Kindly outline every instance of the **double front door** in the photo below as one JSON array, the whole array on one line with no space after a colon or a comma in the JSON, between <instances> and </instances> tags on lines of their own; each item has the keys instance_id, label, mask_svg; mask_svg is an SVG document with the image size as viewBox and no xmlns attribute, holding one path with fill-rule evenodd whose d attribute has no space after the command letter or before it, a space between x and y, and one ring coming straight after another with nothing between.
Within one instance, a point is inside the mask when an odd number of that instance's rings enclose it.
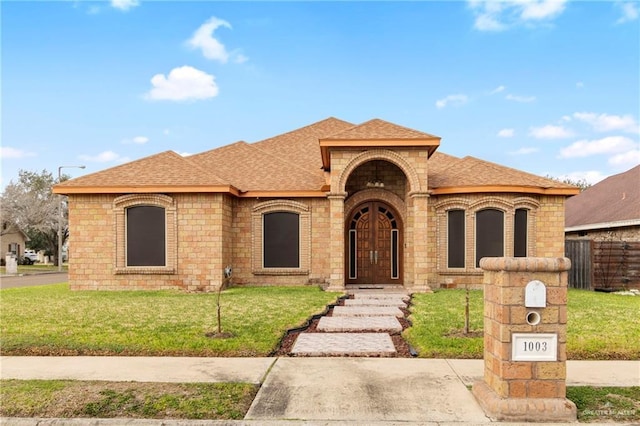
<instances>
[{"instance_id":1,"label":"double front door","mask_svg":"<svg viewBox=\"0 0 640 426\"><path fill-rule=\"evenodd\" d=\"M346 282L352 284L401 284L402 233L401 226L397 213L390 207L384 203L377 201L372 201L360 205L352 213L346 228Z\"/></svg>"}]
</instances>

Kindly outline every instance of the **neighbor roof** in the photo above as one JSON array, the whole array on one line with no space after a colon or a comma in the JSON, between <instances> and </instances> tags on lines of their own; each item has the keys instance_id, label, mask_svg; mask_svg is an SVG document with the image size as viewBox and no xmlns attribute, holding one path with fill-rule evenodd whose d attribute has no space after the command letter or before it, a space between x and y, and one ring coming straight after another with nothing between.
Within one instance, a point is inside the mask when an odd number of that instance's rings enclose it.
<instances>
[{"instance_id":1,"label":"neighbor roof","mask_svg":"<svg viewBox=\"0 0 640 426\"><path fill-rule=\"evenodd\" d=\"M358 125L332 117L277 136L252 143L242 141L187 157L168 151L54 185L54 192L64 194L80 193L219 192L230 193L237 196L322 196L328 191L329 149L343 147L424 147L430 154L428 184L434 194L466 192L516 192L572 194L578 192L575 187L471 157L459 158L435 152L441 142L439 137L378 119L374 119Z\"/></svg>"},{"instance_id":2,"label":"neighbor roof","mask_svg":"<svg viewBox=\"0 0 640 426\"><path fill-rule=\"evenodd\" d=\"M565 225L567 231L574 231L592 229L601 229L620 226L640 225L640 164L626 172L611 176L588 188L579 194L567 200L565 210Z\"/></svg>"}]
</instances>

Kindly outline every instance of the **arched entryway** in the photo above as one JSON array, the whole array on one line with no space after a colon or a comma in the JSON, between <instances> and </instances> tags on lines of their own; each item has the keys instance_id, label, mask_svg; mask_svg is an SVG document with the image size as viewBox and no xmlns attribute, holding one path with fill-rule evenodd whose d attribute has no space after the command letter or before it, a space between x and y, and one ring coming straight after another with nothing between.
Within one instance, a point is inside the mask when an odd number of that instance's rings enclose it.
<instances>
[{"instance_id":1,"label":"arched entryway","mask_svg":"<svg viewBox=\"0 0 640 426\"><path fill-rule=\"evenodd\" d=\"M347 284L402 284L402 249L403 229L399 214L392 207L381 201L366 201L353 209L346 223L345 238L346 269L345 274Z\"/></svg>"}]
</instances>

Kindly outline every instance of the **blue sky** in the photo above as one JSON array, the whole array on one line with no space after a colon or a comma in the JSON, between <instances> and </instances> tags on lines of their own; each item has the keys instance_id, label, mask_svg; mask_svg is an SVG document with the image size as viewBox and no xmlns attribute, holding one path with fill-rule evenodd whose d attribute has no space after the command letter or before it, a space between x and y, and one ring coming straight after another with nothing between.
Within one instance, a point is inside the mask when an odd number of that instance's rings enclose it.
<instances>
[{"instance_id":1,"label":"blue sky","mask_svg":"<svg viewBox=\"0 0 640 426\"><path fill-rule=\"evenodd\" d=\"M635 1L588 2L568 1L324 2L188 2L117 0L100 2L78 1L33 2L9 1L0 2L2 49L1 133L2 187L16 179L19 169L57 173L58 166L86 164L86 169L63 169L72 178L167 150L189 155L241 140L254 142L333 116L356 123L379 118L443 137L439 151L460 157L470 155L537 174L588 180L592 183L640 163L639 121L640 103L640 4Z\"/></svg>"}]
</instances>

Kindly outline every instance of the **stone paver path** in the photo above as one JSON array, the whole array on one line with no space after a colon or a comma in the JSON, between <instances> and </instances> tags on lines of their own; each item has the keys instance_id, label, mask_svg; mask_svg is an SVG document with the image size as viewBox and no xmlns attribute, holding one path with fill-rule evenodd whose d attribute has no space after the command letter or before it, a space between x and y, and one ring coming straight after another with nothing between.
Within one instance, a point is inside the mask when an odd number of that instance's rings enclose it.
<instances>
[{"instance_id":1,"label":"stone paver path","mask_svg":"<svg viewBox=\"0 0 640 426\"><path fill-rule=\"evenodd\" d=\"M297 356L370 356L383 357L396 356L397 352L390 333L400 333L403 328L398 318L404 318L404 313L398 308L405 308L410 298L409 294L398 292L391 293L367 291L359 291L354 293L354 298L345 300L344 306L334 306L332 316L327 316L320 318L315 332L306 332L300 333L290 353Z\"/></svg>"}]
</instances>

